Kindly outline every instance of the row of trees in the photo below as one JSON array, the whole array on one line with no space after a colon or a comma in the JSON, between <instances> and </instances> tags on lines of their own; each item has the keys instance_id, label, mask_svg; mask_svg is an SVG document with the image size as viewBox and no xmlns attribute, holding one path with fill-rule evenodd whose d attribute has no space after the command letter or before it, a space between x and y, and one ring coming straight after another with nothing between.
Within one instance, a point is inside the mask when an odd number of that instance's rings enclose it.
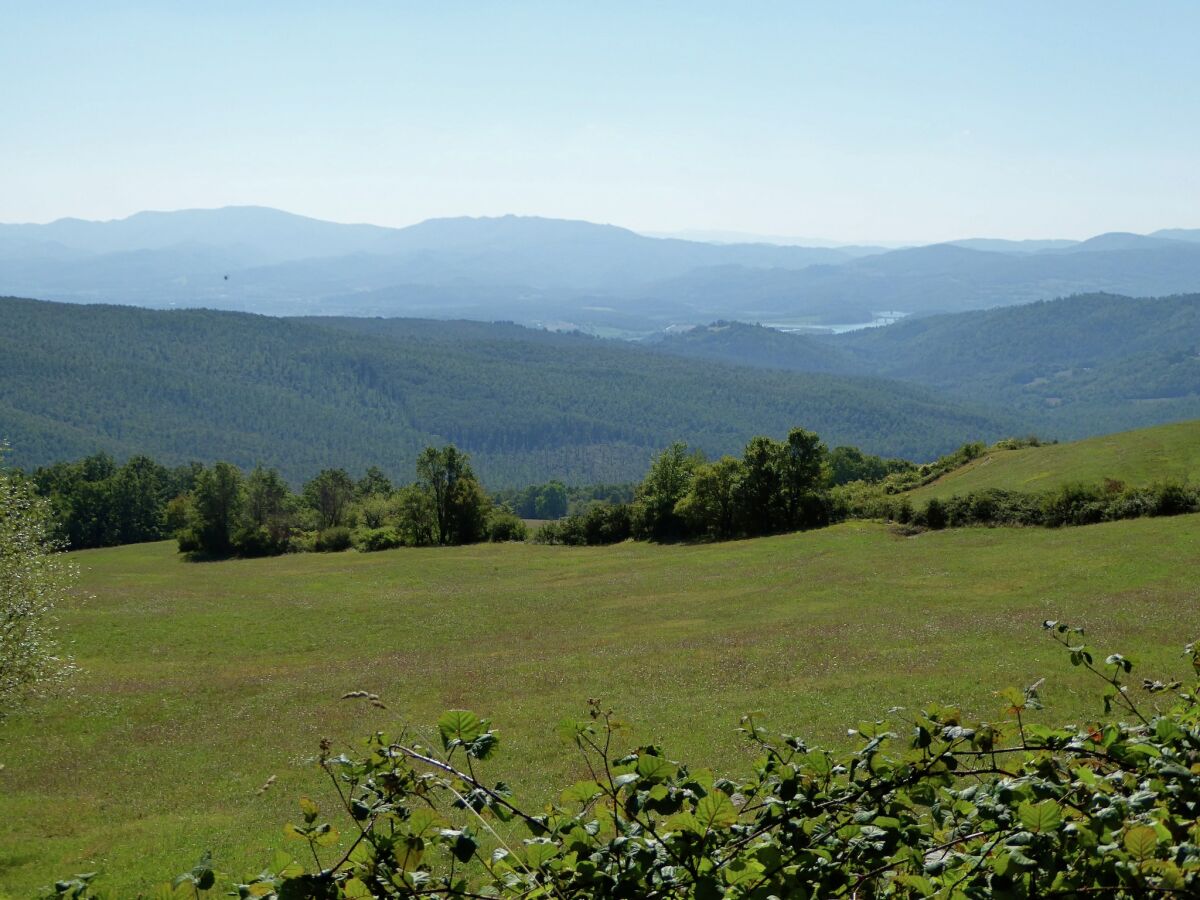
<instances>
[{"instance_id":1,"label":"row of trees","mask_svg":"<svg viewBox=\"0 0 1200 900\"><path fill-rule=\"evenodd\" d=\"M678 441L656 458L635 497L632 520L634 537L653 540L692 538L726 539L810 528L829 523L826 462L829 453L815 433L794 427L783 442L759 435L748 442L741 458L725 456L710 463Z\"/></svg>"},{"instance_id":2,"label":"row of trees","mask_svg":"<svg viewBox=\"0 0 1200 900\"><path fill-rule=\"evenodd\" d=\"M523 537L523 524L507 510L495 506L474 475L468 456L452 446L425 449L417 460L417 481L397 488L378 468L371 468L357 483L342 469L325 469L305 484L300 494L293 494L276 470L259 467L246 474L226 461L198 471L192 490L170 501L166 514L167 526L177 535L181 551L212 556L242 555L247 556L272 555L292 550L342 550L354 545L368 551L403 546L467 544L492 539L505 540Z\"/></svg>"},{"instance_id":3,"label":"row of trees","mask_svg":"<svg viewBox=\"0 0 1200 900\"><path fill-rule=\"evenodd\" d=\"M889 462L849 448L839 448L831 455L815 433L795 427L782 442L760 435L749 440L741 457L726 456L710 461L681 442L674 443L656 457L630 504L598 504L543 528L536 537L541 543L582 544L610 543L630 537L642 540L665 541L696 539L722 540L805 529L829 524L834 515L828 490L836 476L829 462L836 456L841 462L840 477L858 469L887 472Z\"/></svg>"}]
</instances>

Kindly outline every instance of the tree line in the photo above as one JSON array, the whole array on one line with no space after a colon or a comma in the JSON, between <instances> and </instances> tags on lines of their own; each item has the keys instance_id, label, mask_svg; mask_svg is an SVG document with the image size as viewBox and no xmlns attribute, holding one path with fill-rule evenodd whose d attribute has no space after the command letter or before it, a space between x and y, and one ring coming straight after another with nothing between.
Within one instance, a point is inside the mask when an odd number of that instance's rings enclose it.
<instances>
[{"instance_id":1,"label":"tree line","mask_svg":"<svg viewBox=\"0 0 1200 900\"><path fill-rule=\"evenodd\" d=\"M342 468L326 468L294 492L278 470L261 466L245 471L228 461L206 466L196 462L170 468L146 456L133 456L120 465L105 452L36 469L28 477L48 504L65 546L77 549L177 538L182 552L212 556L263 556L292 551L365 550L525 539L525 518L555 520L538 537L544 543L603 544L634 537L647 540L722 539L810 527L829 522L827 489L834 485L912 470L914 464L872 456L849 446L827 451L814 433L795 428L784 442L758 436L748 443L742 458L724 457L712 462L677 441L657 456L639 485L605 484L570 487L557 480L489 495L475 474L469 455L452 445L426 448L418 455L414 481L396 486L379 466L371 466L357 480Z\"/></svg>"}]
</instances>

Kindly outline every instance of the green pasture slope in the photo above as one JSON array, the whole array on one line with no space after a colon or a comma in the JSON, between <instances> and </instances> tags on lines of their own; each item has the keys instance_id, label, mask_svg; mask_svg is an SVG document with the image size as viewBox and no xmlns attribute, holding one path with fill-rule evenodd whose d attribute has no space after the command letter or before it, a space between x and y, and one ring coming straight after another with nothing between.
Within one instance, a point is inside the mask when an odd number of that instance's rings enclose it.
<instances>
[{"instance_id":1,"label":"green pasture slope","mask_svg":"<svg viewBox=\"0 0 1200 900\"><path fill-rule=\"evenodd\" d=\"M23 898L56 875L101 869L114 896L125 897L187 867L206 848L229 873L256 871L269 860L301 792L328 804L330 792L309 763L322 736L340 747L375 729L430 723L445 708L466 707L491 717L502 728L502 753L486 770L534 801L582 776L570 752L555 739L539 742L564 717L583 715L586 697L602 697L630 722L628 745L653 737L674 754L734 775L752 764L734 732L740 713L761 709L772 725L827 743L847 741L845 729L897 705L956 701L972 714L1001 716L993 689L1046 677L1047 721L1060 722L1099 716L1098 695L1038 628L1048 616L1087 625L1095 646L1126 651L1140 663L1135 675L1180 673L1179 645L1200 633L1200 516L1060 529L964 529L902 537L879 525L853 522L818 532L716 545L581 548L499 545L204 563L182 562L169 542L79 553L80 595L61 621L81 670L71 695L42 702L0 728L0 892ZM390 706L384 712L337 698L354 688L378 691ZM272 775L277 782L262 796L255 792Z\"/></svg>"},{"instance_id":2,"label":"green pasture slope","mask_svg":"<svg viewBox=\"0 0 1200 900\"><path fill-rule=\"evenodd\" d=\"M1143 486L1162 481L1197 482L1200 478L1200 420L1189 421L1091 438L1075 442L1012 450L993 451L929 484L908 493L914 502L923 502L933 497L943 499L989 488L1034 492L1056 488L1071 483L1098 484L1108 477L1133 486Z\"/></svg>"}]
</instances>

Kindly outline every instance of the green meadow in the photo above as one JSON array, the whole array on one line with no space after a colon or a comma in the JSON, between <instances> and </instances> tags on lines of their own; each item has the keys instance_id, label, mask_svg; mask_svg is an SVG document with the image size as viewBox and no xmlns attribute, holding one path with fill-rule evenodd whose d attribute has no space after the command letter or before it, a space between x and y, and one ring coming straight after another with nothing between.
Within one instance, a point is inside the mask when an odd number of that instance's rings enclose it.
<instances>
[{"instance_id":1,"label":"green meadow","mask_svg":"<svg viewBox=\"0 0 1200 900\"><path fill-rule=\"evenodd\" d=\"M934 497L942 499L990 488L1029 492L1037 492L1077 483L1095 485L1111 478L1131 486L1145 486L1157 482L1196 482L1200 477L1200 419L1102 436L1070 443L1045 445L1014 450L994 450L933 482L908 493L916 504Z\"/></svg>"},{"instance_id":2,"label":"green meadow","mask_svg":"<svg viewBox=\"0 0 1200 900\"><path fill-rule=\"evenodd\" d=\"M1039 630L1043 618L1085 624L1096 647L1124 651L1139 662L1135 675L1180 673L1179 647L1200 632L1200 516L1185 516L1064 529L961 529L904 537L880 525L854 522L815 532L724 544L660 546L637 543L581 549L514 544L188 563L170 542L74 553L81 574L76 598L62 616L62 629L79 669L69 693L38 702L0 729L0 893L23 898L58 875L100 869L114 894L128 897L187 868L210 847L221 871L256 872L271 856L302 792L327 802L330 792L310 762L323 736L340 748L373 731L411 725L424 733L444 708L465 707L491 718L502 729L502 752L486 771L513 784L519 795L536 801L581 775L567 746L538 740L564 717L581 716L588 697L600 697L629 723L628 744L653 739L675 756L734 774L752 765L735 732L740 714L759 709L770 724L827 744L845 743L847 726L927 701L958 704L974 715L1000 717L995 689L1045 678L1046 721L1077 721L1101 714L1098 693ZM352 689L380 693L387 710L338 699Z\"/></svg>"}]
</instances>

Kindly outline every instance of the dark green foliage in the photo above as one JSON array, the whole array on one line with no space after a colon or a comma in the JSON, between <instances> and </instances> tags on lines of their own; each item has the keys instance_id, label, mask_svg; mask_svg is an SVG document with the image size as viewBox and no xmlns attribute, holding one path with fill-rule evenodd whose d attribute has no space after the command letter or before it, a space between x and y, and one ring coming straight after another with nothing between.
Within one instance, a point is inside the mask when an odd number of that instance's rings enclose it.
<instances>
[{"instance_id":1,"label":"dark green foliage","mask_svg":"<svg viewBox=\"0 0 1200 900\"><path fill-rule=\"evenodd\" d=\"M569 513L585 512L588 507L597 501L611 504L632 502L635 485L627 483L621 484L600 484L576 486L568 486L559 481L551 481L540 485L531 485L521 489L507 489L495 493L496 502L510 507L518 516L528 519L557 519Z\"/></svg>"},{"instance_id":2,"label":"dark green foliage","mask_svg":"<svg viewBox=\"0 0 1200 900\"><path fill-rule=\"evenodd\" d=\"M339 552L350 549L353 543L350 529L344 526L336 526L323 529L317 533L313 546L314 552Z\"/></svg>"},{"instance_id":3,"label":"dark green foliage","mask_svg":"<svg viewBox=\"0 0 1200 900\"><path fill-rule=\"evenodd\" d=\"M234 551L233 537L241 516L245 499L242 475L235 465L225 462L218 462L211 468L203 470L198 476L192 494L193 520L188 537L189 546L196 552L216 557L229 555Z\"/></svg>"},{"instance_id":4,"label":"dark green foliage","mask_svg":"<svg viewBox=\"0 0 1200 900\"><path fill-rule=\"evenodd\" d=\"M927 503L923 512L917 521L931 529L938 530L946 527L948 523L948 517L943 504L936 498L931 498Z\"/></svg>"},{"instance_id":5,"label":"dark green foliage","mask_svg":"<svg viewBox=\"0 0 1200 900\"><path fill-rule=\"evenodd\" d=\"M1129 678L1134 663L1119 653L1102 658L1085 644L1082 629L1047 620L1043 627L1071 661L1102 685L1095 721L1056 728L1030 722L1030 712L1041 709L1040 685L1001 688L997 720L967 722L956 708L934 705L851 726L852 749L833 753L792 734L773 734L754 713L743 717L740 730L755 761L751 773L735 780L672 758L659 746L644 743L621 755L617 747L625 726L593 699L585 719L560 723L557 735L579 754L583 778L542 808L525 807L507 785L488 780L483 771L502 743L489 721L465 710L450 710L436 722L440 748L415 743L407 727L395 739L377 731L355 755L334 755L325 741L316 762L331 783L332 813L305 796L284 833L294 847L256 876L231 886L234 897L353 899L430 897L662 898L668 900L799 898L992 898L1109 897L1119 899L1200 895L1200 773L1196 762L1200 715L1200 649L1186 647L1190 681L1142 679L1140 689ZM205 891L219 881L208 856L174 882ZM57 884L50 897L94 898L90 874ZM343 699L383 705L375 694L352 690Z\"/></svg>"},{"instance_id":6,"label":"dark green foliage","mask_svg":"<svg viewBox=\"0 0 1200 900\"><path fill-rule=\"evenodd\" d=\"M619 543L632 537L632 521L630 504L597 502L592 504L585 512L572 514L562 519L544 524L534 535L533 539L536 543L572 546L595 546Z\"/></svg>"},{"instance_id":7,"label":"dark green foliage","mask_svg":"<svg viewBox=\"0 0 1200 900\"><path fill-rule=\"evenodd\" d=\"M510 511L503 509L493 509L487 523L488 539L493 542L525 541L528 535L527 527L522 519Z\"/></svg>"},{"instance_id":8,"label":"dark green foliage","mask_svg":"<svg viewBox=\"0 0 1200 900\"><path fill-rule=\"evenodd\" d=\"M436 542L444 545L474 543L485 539L488 515L492 502L476 479L468 455L450 445L440 449L429 447L420 454L417 461L417 471L420 483L431 499L434 516L434 531Z\"/></svg>"},{"instance_id":9,"label":"dark green foliage","mask_svg":"<svg viewBox=\"0 0 1200 900\"><path fill-rule=\"evenodd\" d=\"M685 443L676 441L654 458L648 472L636 492L632 518L633 533L636 538L650 540L676 540L687 536L687 525L676 511L676 506L689 492L695 471L703 462L703 455L697 451L689 451Z\"/></svg>"},{"instance_id":10,"label":"dark green foliage","mask_svg":"<svg viewBox=\"0 0 1200 900\"><path fill-rule=\"evenodd\" d=\"M838 486L857 481L872 483L880 481L890 475L912 472L916 468L915 464L903 459L887 459L865 453L856 447L840 446L830 450L827 460L828 482L829 486Z\"/></svg>"},{"instance_id":11,"label":"dark green foliage","mask_svg":"<svg viewBox=\"0 0 1200 900\"><path fill-rule=\"evenodd\" d=\"M345 521L349 507L355 496L355 484L346 471L342 469L325 469L305 484L302 495L306 505L316 513L318 527L323 529L341 526Z\"/></svg>"},{"instance_id":12,"label":"dark green foliage","mask_svg":"<svg viewBox=\"0 0 1200 900\"><path fill-rule=\"evenodd\" d=\"M190 465L172 471L145 456L135 456L119 467L108 454L97 454L74 463L62 462L35 470L32 477L40 494L48 498L64 540L71 549L117 545L163 539L175 530L166 523L166 506L175 496L191 490L198 470Z\"/></svg>"}]
</instances>

